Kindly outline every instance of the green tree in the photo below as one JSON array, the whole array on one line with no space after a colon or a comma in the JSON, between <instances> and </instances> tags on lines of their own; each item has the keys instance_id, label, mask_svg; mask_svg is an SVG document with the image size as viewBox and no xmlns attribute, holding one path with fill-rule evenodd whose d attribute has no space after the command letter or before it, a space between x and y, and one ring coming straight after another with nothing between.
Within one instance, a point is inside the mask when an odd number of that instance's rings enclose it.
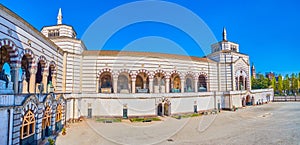
<instances>
[{"instance_id":1,"label":"green tree","mask_svg":"<svg viewBox=\"0 0 300 145\"><path fill-rule=\"evenodd\" d=\"M300 91L300 71L298 74L298 94Z\"/></svg>"},{"instance_id":2,"label":"green tree","mask_svg":"<svg viewBox=\"0 0 300 145\"><path fill-rule=\"evenodd\" d=\"M271 81L267 78L263 77L265 76L261 74L258 74L258 78L257 79L253 79L252 77L252 89L264 89L269 88L270 84L271 86Z\"/></svg>"},{"instance_id":3,"label":"green tree","mask_svg":"<svg viewBox=\"0 0 300 145\"><path fill-rule=\"evenodd\" d=\"M278 76L278 82L277 89L280 94L282 94L283 88L283 82L281 74Z\"/></svg>"},{"instance_id":4,"label":"green tree","mask_svg":"<svg viewBox=\"0 0 300 145\"><path fill-rule=\"evenodd\" d=\"M276 78L274 76L271 81L271 85L275 93L277 91L276 84Z\"/></svg>"},{"instance_id":5,"label":"green tree","mask_svg":"<svg viewBox=\"0 0 300 145\"><path fill-rule=\"evenodd\" d=\"M287 95L290 89L290 83L289 76L290 75L286 74L283 82L283 90L284 90Z\"/></svg>"},{"instance_id":6,"label":"green tree","mask_svg":"<svg viewBox=\"0 0 300 145\"><path fill-rule=\"evenodd\" d=\"M291 86L290 90L294 93L296 93L298 89L298 80L297 76L293 73L291 77Z\"/></svg>"}]
</instances>

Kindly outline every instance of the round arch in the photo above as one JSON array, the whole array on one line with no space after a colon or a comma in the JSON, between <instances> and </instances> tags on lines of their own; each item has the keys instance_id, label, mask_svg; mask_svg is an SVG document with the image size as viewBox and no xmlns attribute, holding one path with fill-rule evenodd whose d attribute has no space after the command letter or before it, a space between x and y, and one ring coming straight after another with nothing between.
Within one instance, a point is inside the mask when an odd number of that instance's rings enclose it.
<instances>
[{"instance_id":1,"label":"round arch","mask_svg":"<svg viewBox=\"0 0 300 145\"><path fill-rule=\"evenodd\" d=\"M103 68L105 69L100 70L98 74L97 75L97 92L100 93L112 93L114 88L113 87L113 74L112 70L108 68Z\"/></svg>"},{"instance_id":2,"label":"round arch","mask_svg":"<svg viewBox=\"0 0 300 145\"><path fill-rule=\"evenodd\" d=\"M141 69L137 71L135 77L136 78L135 85L136 89L135 89L137 93L149 93L149 79L154 77L152 75L148 70L142 69Z\"/></svg>"},{"instance_id":3,"label":"round arch","mask_svg":"<svg viewBox=\"0 0 300 145\"><path fill-rule=\"evenodd\" d=\"M195 82L193 73L187 73L185 77L185 83L184 92L194 92L195 90L195 83L193 82Z\"/></svg>"},{"instance_id":4,"label":"round arch","mask_svg":"<svg viewBox=\"0 0 300 145\"><path fill-rule=\"evenodd\" d=\"M18 63L18 53L17 49L18 50L15 44L12 40L5 38L6 39L1 39L0 42L0 48L5 47L5 45L8 52L10 57L10 62L13 63Z\"/></svg>"},{"instance_id":5,"label":"round arch","mask_svg":"<svg viewBox=\"0 0 300 145\"><path fill-rule=\"evenodd\" d=\"M166 91L166 81L167 73L165 71L158 69L160 70L155 70L153 74L153 92L156 93L165 93Z\"/></svg>"},{"instance_id":6,"label":"round arch","mask_svg":"<svg viewBox=\"0 0 300 145\"><path fill-rule=\"evenodd\" d=\"M130 93L131 91L131 76L129 71L122 71L124 72L119 72L118 74L117 89L117 93Z\"/></svg>"},{"instance_id":7,"label":"round arch","mask_svg":"<svg viewBox=\"0 0 300 145\"><path fill-rule=\"evenodd\" d=\"M170 83L169 88L170 86L170 92L173 93L177 93L181 92L181 73L176 70L175 70L171 72L170 75Z\"/></svg>"}]
</instances>

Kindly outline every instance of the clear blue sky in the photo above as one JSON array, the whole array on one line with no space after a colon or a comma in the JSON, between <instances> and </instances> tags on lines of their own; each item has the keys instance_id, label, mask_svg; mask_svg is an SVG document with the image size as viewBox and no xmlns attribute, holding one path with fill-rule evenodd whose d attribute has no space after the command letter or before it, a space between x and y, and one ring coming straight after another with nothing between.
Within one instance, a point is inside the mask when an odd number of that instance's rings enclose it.
<instances>
[{"instance_id":1,"label":"clear blue sky","mask_svg":"<svg viewBox=\"0 0 300 145\"><path fill-rule=\"evenodd\" d=\"M230 0L226 1L220 0L189 0L185 1L181 0L167 0L170 2L183 6L196 14L204 21L214 34L218 40L221 40L222 28L226 26L229 40L240 44L240 52L248 54L251 61L255 64L257 71L262 73L271 71L283 74L295 72L300 72L300 46L298 43L300 39L300 12L299 8L300 4L299 0L287 0L283 1L275 0L250 0L252 1ZM80 39L86 30L99 16L116 7L133 1L128 0L118 1L105 0L97 1L73 1L69 0L59 1L47 0L43 1L31 0L28 1L22 0L13 1L9 0L4 0L1 3L16 13L40 31L43 26L56 24L57 9L62 8L63 12L63 23L72 25L75 29ZM194 56L203 56L203 53L199 52L199 48L195 42L185 33L173 27L160 23L148 22L134 24L124 28L116 33L108 40L103 49L120 49L130 44L135 40L145 38L151 38L155 40L160 37L175 42L185 49L188 54ZM176 48L176 44L169 44L172 45ZM98 48L87 48L90 49L100 49Z\"/></svg>"}]
</instances>

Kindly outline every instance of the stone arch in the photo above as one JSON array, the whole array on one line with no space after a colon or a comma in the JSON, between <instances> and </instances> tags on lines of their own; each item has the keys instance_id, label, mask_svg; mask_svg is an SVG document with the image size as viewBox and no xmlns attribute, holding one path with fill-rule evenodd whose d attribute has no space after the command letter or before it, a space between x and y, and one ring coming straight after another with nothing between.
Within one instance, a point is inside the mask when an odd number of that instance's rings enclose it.
<instances>
[{"instance_id":1,"label":"stone arch","mask_svg":"<svg viewBox=\"0 0 300 145\"><path fill-rule=\"evenodd\" d=\"M47 62L46 58L42 55L38 57L36 65L35 83L36 84L35 88L36 86L35 90L46 93L48 88L47 87L47 79L48 73Z\"/></svg>"},{"instance_id":2,"label":"stone arch","mask_svg":"<svg viewBox=\"0 0 300 145\"><path fill-rule=\"evenodd\" d=\"M52 60L49 64L48 70L49 72L48 71L47 82L47 87L48 87L47 89L51 91L49 92L54 92L54 90L56 86L56 63L53 61Z\"/></svg>"},{"instance_id":3,"label":"stone arch","mask_svg":"<svg viewBox=\"0 0 300 145\"><path fill-rule=\"evenodd\" d=\"M194 72L190 71L189 71L185 73L185 77L188 76L192 76L195 80L196 77Z\"/></svg>"},{"instance_id":4,"label":"stone arch","mask_svg":"<svg viewBox=\"0 0 300 145\"><path fill-rule=\"evenodd\" d=\"M122 69L118 71L117 71L115 75L118 76L122 73L128 73L131 77L133 74L133 72L128 69Z\"/></svg>"},{"instance_id":5,"label":"stone arch","mask_svg":"<svg viewBox=\"0 0 300 145\"><path fill-rule=\"evenodd\" d=\"M20 55L19 60L21 64L22 73L18 74L21 76L22 86L22 93L26 93L30 92L30 81L31 69L34 68L35 61L35 57L33 53L30 49L24 49Z\"/></svg>"},{"instance_id":6,"label":"stone arch","mask_svg":"<svg viewBox=\"0 0 300 145\"><path fill-rule=\"evenodd\" d=\"M153 73L153 92L156 93L165 93L166 91L166 79L168 75L166 72L160 69L159 70L155 70Z\"/></svg>"},{"instance_id":7,"label":"stone arch","mask_svg":"<svg viewBox=\"0 0 300 145\"><path fill-rule=\"evenodd\" d=\"M115 89L117 88L113 88L113 79L114 75L113 71L109 68L105 68L101 70L100 70L97 75L97 83L96 81L97 86L97 90L95 90L99 93L112 93L114 89Z\"/></svg>"},{"instance_id":8,"label":"stone arch","mask_svg":"<svg viewBox=\"0 0 300 145\"><path fill-rule=\"evenodd\" d=\"M165 76L169 75L163 70L159 69L157 71L156 69L153 73L153 75L158 74L156 73L160 73L164 75Z\"/></svg>"},{"instance_id":9,"label":"stone arch","mask_svg":"<svg viewBox=\"0 0 300 145\"><path fill-rule=\"evenodd\" d=\"M47 68L47 58L46 60L45 56L42 55L38 57L37 63L42 62L43 67L46 68Z\"/></svg>"},{"instance_id":10,"label":"stone arch","mask_svg":"<svg viewBox=\"0 0 300 145\"><path fill-rule=\"evenodd\" d=\"M65 120L65 110L66 112L65 108L66 110L65 98L63 94L60 94L56 95L55 100L53 100L53 106L52 104L53 114L52 118L54 118L52 124L56 131L61 130L64 124ZM57 122L55 120L56 116L57 108L60 104L61 108L61 120L59 124L57 124Z\"/></svg>"},{"instance_id":11,"label":"stone arch","mask_svg":"<svg viewBox=\"0 0 300 145\"><path fill-rule=\"evenodd\" d=\"M181 82L184 77L183 77L181 73L176 70L173 70L170 74L170 83L169 88L170 86L170 92L173 93L177 93L181 92L182 87L180 86L182 85Z\"/></svg>"},{"instance_id":12,"label":"stone arch","mask_svg":"<svg viewBox=\"0 0 300 145\"><path fill-rule=\"evenodd\" d=\"M110 72L113 76L113 72L112 69L108 68L104 68L102 69L98 72L97 77L99 80L100 75L105 72Z\"/></svg>"},{"instance_id":13,"label":"stone arch","mask_svg":"<svg viewBox=\"0 0 300 145\"><path fill-rule=\"evenodd\" d=\"M145 73L149 78L153 78L152 72L151 74L150 71L149 71L145 69L141 69L137 71L136 70L135 76L139 74L140 73Z\"/></svg>"},{"instance_id":14,"label":"stone arch","mask_svg":"<svg viewBox=\"0 0 300 145\"><path fill-rule=\"evenodd\" d=\"M27 56L26 57L28 60L31 68L36 62L35 61L35 56L32 50L28 48L27 48L23 50L21 54L20 52L19 60L21 63L23 56Z\"/></svg>"},{"instance_id":15,"label":"stone arch","mask_svg":"<svg viewBox=\"0 0 300 145\"><path fill-rule=\"evenodd\" d=\"M195 90L195 77L194 73L189 71L189 73L188 71L185 75L185 81L184 92L194 92Z\"/></svg>"},{"instance_id":16,"label":"stone arch","mask_svg":"<svg viewBox=\"0 0 300 145\"><path fill-rule=\"evenodd\" d=\"M48 95L44 98L43 102L44 106L43 104L43 110L46 108L44 107L48 105L51 106L53 105L54 98L54 94L50 94Z\"/></svg>"},{"instance_id":17,"label":"stone arch","mask_svg":"<svg viewBox=\"0 0 300 145\"><path fill-rule=\"evenodd\" d=\"M149 93L150 91L150 83L149 85L150 79L153 79L153 75L148 70L144 69L139 69L141 70L136 71L135 75L133 77L135 80L135 85L137 94L138 93Z\"/></svg>"},{"instance_id":18,"label":"stone arch","mask_svg":"<svg viewBox=\"0 0 300 145\"><path fill-rule=\"evenodd\" d=\"M235 82L236 90L246 90L250 89L247 87L249 87L248 83L249 85L249 81L248 76L249 76L246 70L242 68L240 68L236 70L235 75Z\"/></svg>"},{"instance_id":19,"label":"stone arch","mask_svg":"<svg viewBox=\"0 0 300 145\"><path fill-rule=\"evenodd\" d=\"M21 116L20 118L22 123L22 121L23 117L28 110L32 110L35 115L36 118L38 114L38 111L37 113L38 108L37 106L39 101L38 100L36 96L32 95L26 99L23 103L23 106L21 112Z\"/></svg>"},{"instance_id":20,"label":"stone arch","mask_svg":"<svg viewBox=\"0 0 300 145\"><path fill-rule=\"evenodd\" d=\"M5 38L3 39L1 39L0 42L0 48L4 46L7 46L7 50L9 54L10 58L10 62L14 64L14 63L18 63L18 50L15 44L12 40Z\"/></svg>"},{"instance_id":21,"label":"stone arch","mask_svg":"<svg viewBox=\"0 0 300 145\"><path fill-rule=\"evenodd\" d=\"M131 78L132 74L131 71L127 70L129 69L124 69L117 72L119 73L116 73L117 79L117 93L130 93L131 91L131 84L132 80L131 82L132 76Z\"/></svg>"},{"instance_id":22,"label":"stone arch","mask_svg":"<svg viewBox=\"0 0 300 145\"><path fill-rule=\"evenodd\" d=\"M156 103L157 105L157 115L160 116L167 115L165 116L170 116L171 114L171 101L167 98L159 98Z\"/></svg>"},{"instance_id":23,"label":"stone arch","mask_svg":"<svg viewBox=\"0 0 300 145\"><path fill-rule=\"evenodd\" d=\"M204 79L208 79L208 76L206 72L200 72L197 74L198 75L194 77L200 77L198 76L202 75L206 78Z\"/></svg>"}]
</instances>

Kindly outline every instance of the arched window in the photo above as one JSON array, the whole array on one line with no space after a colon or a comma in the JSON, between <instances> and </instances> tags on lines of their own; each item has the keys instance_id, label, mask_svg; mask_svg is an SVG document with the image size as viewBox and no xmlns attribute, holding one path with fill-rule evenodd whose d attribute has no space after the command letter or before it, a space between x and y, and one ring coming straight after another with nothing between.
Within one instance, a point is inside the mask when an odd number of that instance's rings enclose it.
<instances>
[{"instance_id":1,"label":"arched window","mask_svg":"<svg viewBox=\"0 0 300 145\"><path fill-rule=\"evenodd\" d=\"M55 130L58 131L62 129L62 107L60 103L57 107L56 111L56 115L55 122L56 120L55 125Z\"/></svg>"},{"instance_id":2,"label":"arched window","mask_svg":"<svg viewBox=\"0 0 300 145\"><path fill-rule=\"evenodd\" d=\"M206 92L207 90L207 84L206 79L204 75L200 75L198 79L198 92Z\"/></svg>"},{"instance_id":3,"label":"arched window","mask_svg":"<svg viewBox=\"0 0 300 145\"><path fill-rule=\"evenodd\" d=\"M49 66L49 73L47 79L47 85L51 84L50 85L53 83L52 82L52 77L53 67L51 66Z\"/></svg>"},{"instance_id":4,"label":"arched window","mask_svg":"<svg viewBox=\"0 0 300 145\"><path fill-rule=\"evenodd\" d=\"M139 73L136 77L136 92L139 93L148 93L149 91L149 78L147 74L143 72Z\"/></svg>"},{"instance_id":5,"label":"arched window","mask_svg":"<svg viewBox=\"0 0 300 145\"><path fill-rule=\"evenodd\" d=\"M165 93L165 76L161 73L156 73L154 76L153 87L154 93Z\"/></svg>"},{"instance_id":6,"label":"arched window","mask_svg":"<svg viewBox=\"0 0 300 145\"><path fill-rule=\"evenodd\" d=\"M34 134L35 132L35 118L34 114L30 109L24 116L23 118L21 130L20 129L21 135L20 134L21 139L22 139L26 138Z\"/></svg>"},{"instance_id":7,"label":"arched window","mask_svg":"<svg viewBox=\"0 0 300 145\"><path fill-rule=\"evenodd\" d=\"M188 76L186 77L185 86L185 92L194 92L194 81L192 76Z\"/></svg>"},{"instance_id":8,"label":"arched window","mask_svg":"<svg viewBox=\"0 0 300 145\"><path fill-rule=\"evenodd\" d=\"M29 92L30 80L30 68L31 64L30 66L31 60L30 62L31 57L30 59L27 55L25 55L22 57L21 64L21 70L19 76L20 74L20 81L22 81L22 85L23 85L22 89L26 89L27 90L22 90L22 93Z\"/></svg>"},{"instance_id":9,"label":"arched window","mask_svg":"<svg viewBox=\"0 0 300 145\"><path fill-rule=\"evenodd\" d=\"M62 119L62 106L60 105L57 106L56 115L56 122L60 122Z\"/></svg>"},{"instance_id":10,"label":"arched window","mask_svg":"<svg viewBox=\"0 0 300 145\"><path fill-rule=\"evenodd\" d=\"M244 90L244 78L245 77L241 76L239 78L239 90Z\"/></svg>"},{"instance_id":11,"label":"arched window","mask_svg":"<svg viewBox=\"0 0 300 145\"><path fill-rule=\"evenodd\" d=\"M112 76L110 72L105 72L100 75L99 84L99 92L104 93L111 93L112 91L113 86L112 81Z\"/></svg>"},{"instance_id":12,"label":"arched window","mask_svg":"<svg viewBox=\"0 0 300 145\"><path fill-rule=\"evenodd\" d=\"M11 79L10 68L11 70L9 63L10 65L10 56L5 46L4 46L0 48L0 80L5 81L6 85L6 89L8 86L8 84Z\"/></svg>"},{"instance_id":13,"label":"arched window","mask_svg":"<svg viewBox=\"0 0 300 145\"><path fill-rule=\"evenodd\" d=\"M46 129L45 128L50 126L51 120L51 108L48 106L47 106L44 112L44 115L42 123L42 129Z\"/></svg>"},{"instance_id":14,"label":"arched window","mask_svg":"<svg viewBox=\"0 0 300 145\"><path fill-rule=\"evenodd\" d=\"M42 66L41 62L38 62L37 70L36 75L36 83L41 83L43 78L42 75Z\"/></svg>"},{"instance_id":15,"label":"arched window","mask_svg":"<svg viewBox=\"0 0 300 145\"><path fill-rule=\"evenodd\" d=\"M128 77L129 77L128 74L120 74L118 77L118 81L117 85L118 87L117 92L120 93L130 93L130 88L131 84Z\"/></svg>"},{"instance_id":16,"label":"arched window","mask_svg":"<svg viewBox=\"0 0 300 145\"><path fill-rule=\"evenodd\" d=\"M181 81L179 75L176 73L175 73L171 75L170 87L170 91L173 93L179 93L181 90Z\"/></svg>"}]
</instances>

